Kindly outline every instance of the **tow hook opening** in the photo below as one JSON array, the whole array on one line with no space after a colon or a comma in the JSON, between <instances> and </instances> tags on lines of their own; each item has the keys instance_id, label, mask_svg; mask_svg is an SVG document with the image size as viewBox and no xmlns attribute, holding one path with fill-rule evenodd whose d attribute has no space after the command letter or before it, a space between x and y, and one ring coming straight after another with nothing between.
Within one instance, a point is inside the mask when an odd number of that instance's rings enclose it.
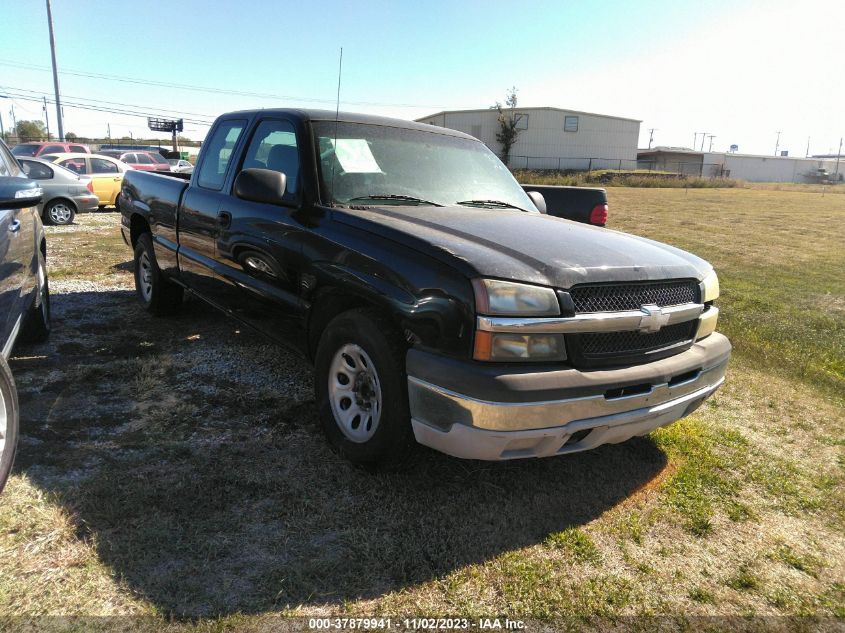
<instances>
[{"instance_id":1,"label":"tow hook opening","mask_svg":"<svg viewBox=\"0 0 845 633\"><path fill-rule=\"evenodd\" d=\"M563 445L565 447L579 442L587 437L591 433L593 429L583 429L572 434L566 441Z\"/></svg>"},{"instance_id":2,"label":"tow hook opening","mask_svg":"<svg viewBox=\"0 0 845 633\"><path fill-rule=\"evenodd\" d=\"M647 394L652 391L652 387L651 383L644 383L640 384L610 389L604 393L605 399L610 400L639 395Z\"/></svg>"},{"instance_id":3,"label":"tow hook opening","mask_svg":"<svg viewBox=\"0 0 845 633\"><path fill-rule=\"evenodd\" d=\"M685 383L694 381L699 377L701 373L701 369L700 368L674 376L669 382L668 385L671 388Z\"/></svg>"}]
</instances>

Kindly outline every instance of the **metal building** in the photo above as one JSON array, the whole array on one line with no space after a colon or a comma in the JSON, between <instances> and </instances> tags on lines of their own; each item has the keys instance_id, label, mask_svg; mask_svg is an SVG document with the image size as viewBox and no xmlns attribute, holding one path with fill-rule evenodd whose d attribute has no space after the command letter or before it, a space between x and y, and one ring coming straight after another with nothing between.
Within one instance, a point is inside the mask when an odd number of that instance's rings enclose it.
<instances>
[{"instance_id":1,"label":"metal building","mask_svg":"<svg viewBox=\"0 0 845 633\"><path fill-rule=\"evenodd\" d=\"M841 182L845 171L845 163L837 162L835 157L815 157L811 158L715 152L704 152L683 148L661 146L647 150L640 150L638 154L639 169L667 172L707 178L722 177L757 182L783 182L802 183Z\"/></svg>"},{"instance_id":2,"label":"metal building","mask_svg":"<svg viewBox=\"0 0 845 633\"><path fill-rule=\"evenodd\" d=\"M510 154L510 167L518 169L636 169L637 145L641 120L549 107L532 108L517 108L514 113L520 131ZM418 122L441 126L467 133L481 140L496 154L501 155L501 146L496 137L499 127L497 110L489 109L444 111L417 119Z\"/></svg>"}]
</instances>

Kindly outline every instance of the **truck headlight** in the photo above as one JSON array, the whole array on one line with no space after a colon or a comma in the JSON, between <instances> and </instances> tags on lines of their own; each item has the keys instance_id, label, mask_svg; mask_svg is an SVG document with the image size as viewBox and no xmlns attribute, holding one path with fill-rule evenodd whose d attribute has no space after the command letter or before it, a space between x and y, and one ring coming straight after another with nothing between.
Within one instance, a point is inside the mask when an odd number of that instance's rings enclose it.
<instances>
[{"instance_id":1,"label":"truck headlight","mask_svg":"<svg viewBox=\"0 0 845 633\"><path fill-rule=\"evenodd\" d=\"M712 302L719 297L719 293L720 291L718 278L715 270L711 270L701 283L701 289L702 303L708 303Z\"/></svg>"},{"instance_id":2,"label":"truck headlight","mask_svg":"<svg viewBox=\"0 0 845 633\"><path fill-rule=\"evenodd\" d=\"M513 362L532 361L549 361L566 360L566 355L565 343L563 334L529 334L499 333L484 331L476 331L473 359L484 361Z\"/></svg>"},{"instance_id":3,"label":"truck headlight","mask_svg":"<svg viewBox=\"0 0 845 633\"><path fill-rule=\"evenodd\" d=\"M473 285L477 314L482 315L509 316L555 316L560 314L558 299L553 289L545 287L505 281L481 279L475 279Z\"/></svg>"}]
</instances>

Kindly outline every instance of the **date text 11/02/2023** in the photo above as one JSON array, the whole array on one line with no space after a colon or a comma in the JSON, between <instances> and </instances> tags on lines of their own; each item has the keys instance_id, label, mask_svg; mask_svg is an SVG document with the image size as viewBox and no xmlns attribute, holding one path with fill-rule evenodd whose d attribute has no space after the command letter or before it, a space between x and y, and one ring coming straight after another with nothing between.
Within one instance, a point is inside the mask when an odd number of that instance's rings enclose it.
<instances>
[{"instance_id":1,"label":"date text 11/02/2023","mask_svg":"<svg viewBox=\"0 0 845 633\"><path fill-rule=\"evenodd\" d=\"M309 630L388 630L392 629L415 630L508 630L519 631L527 629L523 620L513 620L506 618L481 618L477 619L461 618L404 618L400 619L388 618L310 618L308 624Z\"/></svg>"}]
</instances>

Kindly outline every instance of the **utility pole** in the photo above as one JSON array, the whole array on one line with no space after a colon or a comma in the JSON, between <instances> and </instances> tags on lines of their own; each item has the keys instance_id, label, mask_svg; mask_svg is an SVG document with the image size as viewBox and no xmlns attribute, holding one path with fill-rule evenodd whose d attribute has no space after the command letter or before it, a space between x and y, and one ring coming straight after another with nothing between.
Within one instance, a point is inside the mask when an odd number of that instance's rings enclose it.
<instances>
[{"instance_id":1,"label":"utility pole","mask_svg":"<svg viewBox=\"0 0 845 633\"><path fill-rule=\"evenodd\" d=\"M700 133L702 134L701 151L703 152L705 137L705 136L709 133L705 132Z\"/></svg>"},{"instance_id":2,"label":"utility pole","mask_svg":"<svg viewBox=\"0 0 845 633\"><path fill-rule=\"evenodd\" d=\"M694 142L692 146L692 148L694 151L697 144L697 139L699 132L695 132L694 135Z\"/></svg>"},{"instance_id":3,"label":"utility pole","mask_svg":"<svg viewBox=\"0 0 845 633\"><path fill-rule=\"evenodd\" d=\"M0 139L6 140L5 139L5 131L3 125L2 113L0 113Z\"/></svg>"},{"instance_id":4,"label":"utility pole","mask_svg":"<svg viewBox=\"0 0 845 633\"><path fill-rule=\"evenodd\" d=\"M716 136L716 135L711 134L707 136L710 140L708 152L712 152L713 140Z\"/></svg>"},{"instance_id":5,"label":"utility pole","mask_svg":"<svg viewBox=\"0 0 845 633\"><path fill-rule=\"evenodd\" d=\"M13 125L12 131L13 133L16 137L18 136L17 131L17 127L16 118L14 110L14 104L12 103L10 111L11 116Z\"/></svg>"},{"instance_id":6,"label":"utility pole","mask_svg":"<svg viewBox=\"0 0 845 633\"><path fill-rule=\"evenodd\" d=\"M843 143L843 139L841 136L840 140L839 149L837 153L834 178L834 183L838 182L840 157L841 157Z\"/></svg>"},{"instance_id":7,"label":"utility pole","mask_svg":"<svg viewBox=\"0 0 845 633\"><path fill-rule=\"evenodd\" d=\"M110 125L110 123L107 123L107 137L110 141L111 138Z\"/></svg>"},{"instance_id":8,"label":"utility pole","mask_svg":"<svg viewBox=\"0 0 845 633\"><path fill-rule=\"evenodd\" d=\"M43 107L46 125L47 135L47 141L50 141L50 135L49 118L46 99L46 95L43 99Z\"/></svg>"},{"instance_id":9,"label":"utility pole","mask_svg":"<svg viewBox=\"0 0 845 633\"><path fill-rule=\"evenodd\" d=\"M58 78L54 37L53 22L51 8L51 0L46 0L46 4L49 30L49 38L51 53L54 88L59 141L64 141L64 135L60 97L59 82Z\"/></svg>"},{"instance_id":10,"label":"utility pole","mask_svg":"<svg viewBox=\"0 0 845 633\"><path fill-rule=\"evenodd\" d=\"M808 137L807 144L806 152L805 153L805 157L809 157L810 145L810 137Z\"/></svg>"},{"instance_id":11,"label":"utility pole","mask_svg":"<svg viewBox=\"0 0 845 633\"><path fill-rule=\"evenodd\" d=\"M648 149L651 149L653 140L653 132L657 130L656 128L651 128L649 129L650 135L649 140Z\"/></svg>"},{"instance_id":12,"label":"utility pole","mask_svg":"<svg viewBox=\"0 0 845 633\"><path fill-rule=\"evenodd\" d=\"M778 154L779 144L779 140L781 133L781 131L778 131L777 134L777 138L776 142L774 155L777 156Z\"/></svg>"}]
</instances>

